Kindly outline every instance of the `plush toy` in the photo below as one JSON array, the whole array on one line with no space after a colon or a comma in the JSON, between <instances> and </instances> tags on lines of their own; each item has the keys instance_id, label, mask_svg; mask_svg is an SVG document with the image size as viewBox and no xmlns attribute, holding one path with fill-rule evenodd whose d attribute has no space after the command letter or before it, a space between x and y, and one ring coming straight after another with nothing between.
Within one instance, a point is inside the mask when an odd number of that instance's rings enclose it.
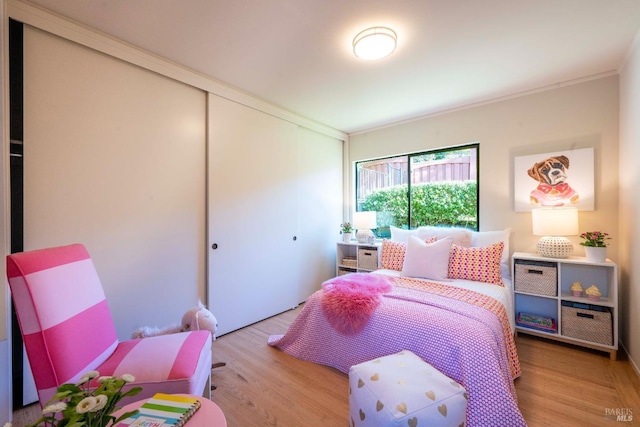
<instances>
[{"instance_id":1,"label":"plush toy","mask_svg":"<svg viewBox=\"0 0 640 427\"><path fill-rule=\"evenodd\" d=\"M198 306L195 307L187 311L182 318L182 330L187 331L206 330L210 331L214 341L216 339L215 334L217 330L217 321L214 315L199 301Z\"/></svg>"},{"instance_id":2,"label":"plush toy","mask_svg":"<svg viewBox=\"0 0 640 427\"><path fill-rule=\"evenodd\" d=\"M142 338L160 335L170 334L188 331L207 330L211 332L213 340L216 339L215 334L217 330L217 321L214 315L199 301L197 306L187 311L182 318L182 322L180 326L172 326L164 328L150 327L142 327L133 332L132 338Z\"/></svg>"}]
</instances>

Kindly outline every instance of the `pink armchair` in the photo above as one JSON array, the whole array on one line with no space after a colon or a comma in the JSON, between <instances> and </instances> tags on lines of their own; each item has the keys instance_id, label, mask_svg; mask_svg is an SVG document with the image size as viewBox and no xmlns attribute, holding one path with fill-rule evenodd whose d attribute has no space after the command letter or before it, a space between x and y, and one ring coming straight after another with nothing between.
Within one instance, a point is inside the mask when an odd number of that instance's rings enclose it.
<instances>
[{"instance_id":1,"label":"pink armchair","mask_svg":"<svg viewBox=\"0 0 640 427\"><path fill-rule=\"evenodd\" d=\"M211 336L209 331L187 332L119 342L101 284L89 254L82 244L65 246L13 254L7 257L7 273L13 300L39 397L40 404L45 405L55 393L58 385L76 381L89 370L97 370L101 376L132 374L136 381L128 386L142 386L142 392L124 403L152 396L156 392L202 395L204 391L210 398L211 354Z\"/></svg>"}]
</instances>

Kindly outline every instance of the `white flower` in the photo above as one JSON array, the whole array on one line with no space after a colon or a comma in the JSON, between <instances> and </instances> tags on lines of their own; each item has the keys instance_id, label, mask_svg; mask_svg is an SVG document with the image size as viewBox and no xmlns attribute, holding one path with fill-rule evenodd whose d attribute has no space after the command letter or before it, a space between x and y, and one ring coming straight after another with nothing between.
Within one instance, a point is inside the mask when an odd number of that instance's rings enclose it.
<instances>
[{"instance_id":1,"label":"white flower","mask_svg":"<svg viewBox=\"0 0 640 427\"><path fill-rule=\"evenodd\" d=\"M59 403L52 404L45 407L42 411L43 414L48 413L55 413L60 412L67 408L67 404L64 402L57 402Z\"/></svg>"},{"instance_id":2,"label":"white flower","mask_svg":"<svg viewBox=\"0 0 640 427\"><path fill-rule=\"evenodd\" d=\"M80 401L76 407L76 411L79 415L80 414L93 411L97 404L97 400L96 398L92 396L88 396Z\"/></svg>"},{"instance_id":3,"label":"white flower","mask_svg":"<svg viewBox=\"0 0 640 427\"><path fill-rule=\"evenodd\" d=\"M135 381L135 377L133 375L129 374L123 374L121 378L123 378L121 379L127 383L130 383Z\"/></svg>"},{"instance_id":4,"label":"white flower","mask_svg":"<svg viewBox=\"0 0 640 427\"><path fill-rule=\"evenodd\" d=\"M95 396L97 401L96 406L93 411L93 412L98 411L104 408L106 405L108 401L108 397L104 394L100 394L100 395Z\"/></svg>"},{"instance_id":5,"label":"white flower","mask_svg":"<svg viewBox=\"0 0 640 427\"><path fill-rule=\"evenodd\" d=\"M80 379L76 384L76 385L80 385L89 381L90 380L99 376L99 372L94 370L95 371L89 371L83 375Z\"/></svg>"},{"instance_id":6,"label":"white flower","mask_svg":"<svg viewBox=\"0 0 640 427\"><path fill-rule=\"evenodd\" d=\"M109 380L115 378L112 376L100 376L97 381L102 384L103 383Z\"/></svg>"},{"instance_id":7,"label":"white flower","mask_svg":"<svg viewBox=\"0 0 640 427\"><path fill-rule=\"evenodd\" d=\"M98 377L100 375L98 371L93 370L88 372L83 375L87 377L90 379L92 379Z\"/></svg>"}]
</instances>

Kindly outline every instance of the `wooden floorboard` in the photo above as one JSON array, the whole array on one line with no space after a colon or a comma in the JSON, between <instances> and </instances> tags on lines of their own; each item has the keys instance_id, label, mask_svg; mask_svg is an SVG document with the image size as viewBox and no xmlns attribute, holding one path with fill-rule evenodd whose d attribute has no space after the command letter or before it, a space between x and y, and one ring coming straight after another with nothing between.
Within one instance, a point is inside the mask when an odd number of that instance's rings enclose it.
<instances>
[{"instance_id":1,"label":"wooden floorboard","mask_svg":"<svg viewBox=\"0 0 640 427\"><path fill-rule=\"evenodd\" d=\"M213 362L224 361L227 365L213 370L212 381L218 388L212 392L212 398L224 411L229 427L266 426L295 427L348 426L348 376L335 369L296 359L266 344L269 335L284 333L300 310L298 308L218 338L213 344ZM523 374L515 381L519 405L525 419L530 427L581 426L640 426L640 380L621 351L617 361L610 361L608 354L521 334L516 339ZM22 427L38 418L38 405L32 405L14 413L14 427ZM618 422L608 414L608 410L632 411L633 422Z\"/></svg>"}]
</instances>

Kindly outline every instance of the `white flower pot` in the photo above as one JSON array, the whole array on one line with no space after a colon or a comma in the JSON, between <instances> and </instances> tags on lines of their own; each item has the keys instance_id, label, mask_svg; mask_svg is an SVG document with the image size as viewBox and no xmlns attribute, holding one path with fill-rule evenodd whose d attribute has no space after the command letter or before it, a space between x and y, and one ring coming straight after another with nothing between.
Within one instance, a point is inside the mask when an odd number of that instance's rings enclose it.
<instances>
[{"instance_id":1,"label":"white flower pot","mask_svg":"<svg viewBox=\"0 0 640 427\"><path fill-rule=\"evenodd\" d=\"M351 241L352 237L352 232L343 232L342 234L343 242L348 243Z\"/></svg>"},{"instance_id":2,"label":"white flower pot","mask_svg":"<svg viewBox=\"0 0 640 427\"><path fill-rule=\"evenodd\" d=\"M606 247L595 247L585 246L585 251L586 257L589 262L602 263L606 262Z\"/></svg>"}]
</instances>

